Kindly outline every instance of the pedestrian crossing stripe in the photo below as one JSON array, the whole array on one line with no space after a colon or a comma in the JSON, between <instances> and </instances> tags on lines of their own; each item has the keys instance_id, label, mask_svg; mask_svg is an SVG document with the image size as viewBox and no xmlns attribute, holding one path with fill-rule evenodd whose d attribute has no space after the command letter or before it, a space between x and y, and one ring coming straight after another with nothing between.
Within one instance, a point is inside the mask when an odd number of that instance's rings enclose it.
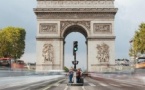
<instances>
[{"instance_id":1,"label":"pedestrian crossing stripe","mask_svg":"<svg viewBox=\"0 0 145 90\"><path fill-rule=\"evenodd\" d=\"M107 86L109 85L102 83L98 83L102 86Z\"/></svg>"},{"instance_id":2,"label":"pedestrian crossing stripe","mask_svg":"<svg viewBox=\"0 0 145 90\"><path fill-rule=\"evenodd\" d=\"M97 86L92 83L87 83L91 86Z\"/></svg>"}]
</instances>

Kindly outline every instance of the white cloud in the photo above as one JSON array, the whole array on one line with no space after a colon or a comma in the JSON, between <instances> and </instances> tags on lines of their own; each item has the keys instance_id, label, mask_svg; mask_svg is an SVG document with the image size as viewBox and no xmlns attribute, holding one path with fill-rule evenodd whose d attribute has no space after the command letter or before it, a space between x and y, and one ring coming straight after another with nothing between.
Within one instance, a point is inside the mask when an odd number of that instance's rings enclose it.
<instances>
[{"instance_id":1,"label":"white cloud","mask_svg":"<svg viewBox=\"0 0 145 90\"><path fill-rule=\"evenodd\" d=\"M36 43L36 38L35 40L36 32L36 18L34 13L32 9L36 7L36 0L1 0L0 7L1 14L0 15L0 28L11 25L14 26L18 26L26 28L27 32L26 41L26 51L24 55L21 59L25 60L27 62L31 62L36 61L36 54L35 56L36 50L35 51ZM117 7L119 9L116 15L115 20L115 25L116 43L116 58L128 58L128 51L130 46L129 44L129 40L133 37L134 33L134 31L138 29L138 25L142 22L145 22L145 0L115 0L115 7ZM67 51L66 55L66 59L65 61L69 63L71 66L71 62L73 59L71 53L72 55L72 47L68 47L70 51ZM82 57L86 54L81 54L80 56L79 54L78 60L86 60L85 57ZM78 49L82 51L82 52L79 53L86 52L86 51L82 49ZM79 38L77 37L75 36L75 38ZM69 38L68 42L70 40ZM85 64L86 63L82 64L85 65ZM82 39L81 37L80 39ZM10 3L7 3L8 2ZM67 60L69 61L66 61Z\"/></svg>"},{"instance_id":2,"label":"white cloud","mask_svg":"<svg viewBox=\"0 0 145 90\"><path fill-rule=\"evenodd\" d=\"M145 5L144 7L145 0L116 0L115 2L115 6L119 9L118 13L119 17L117 18L121 18L125 21L129 21L135 24L137 24L145 20L145 16L144 18L145 14L145 12L142 10L145 10Z\"/></svg>"},{"instance_id":3,"label":"white cloud","mask_svg":"<svg viewBox=\"0 0 145 90\"><path fill-rule=\"evenodd\" d=\"M145 0L116 0L115 3L115 7L119 8L118 9L118 12L117 12L115 20L115 26L116 38L117 36L116 41L116 58L129 58L128 52L130 47L129 40L133 37L134 33L138 28L138 25L139 27L140 23L145 22L145 14L144 9L145 11L145 4L144 6Z\"/></svg>"}]
</instances>

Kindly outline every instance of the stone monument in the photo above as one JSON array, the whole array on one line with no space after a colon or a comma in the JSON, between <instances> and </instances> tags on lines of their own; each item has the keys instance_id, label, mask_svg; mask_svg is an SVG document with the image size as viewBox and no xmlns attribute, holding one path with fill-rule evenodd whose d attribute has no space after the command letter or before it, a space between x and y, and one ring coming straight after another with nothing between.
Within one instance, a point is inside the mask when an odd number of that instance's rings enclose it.
<instances>
[{"instance_id":1,"label":"stone monument","mask_svg":"<svg viewBox=\"0 0 145 90\"><path fill-rule=\"evenodd\" d=\"M37 32L36 39L37 43L36 50L37 54L36 69L38 71L44 70L43 71L59 69L63 69L64 65L64 40L67 35L72 32L79 32L83 34L86 38L87 42L87 71L91 72L103 70L105 69L107 65L114 65L115 63L115 43L114 24L114 20L116 13L118 9L114 7L114 0L37 0L37 7L33 9L37 17Z\"/></svg>"}]
</instances>

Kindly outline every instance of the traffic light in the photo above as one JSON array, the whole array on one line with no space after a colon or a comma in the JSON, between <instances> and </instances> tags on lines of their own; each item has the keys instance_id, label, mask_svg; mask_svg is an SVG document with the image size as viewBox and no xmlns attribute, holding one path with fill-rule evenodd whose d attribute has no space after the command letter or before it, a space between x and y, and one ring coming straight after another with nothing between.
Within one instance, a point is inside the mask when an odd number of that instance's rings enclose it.
<instances>
[{"instance_id":1,"label":"traffic light","mask_svg":"<svg viewBox=\"0 0 145 90\"><path fill-rule=\"evenodd\" d=\"M72 61L73 66L74 65L76 65L80 62L78 61Z\"/></svg>"},{"instance_id":2,"label":"traffic light","mask_svg":"<svg viewBox=\"0 0 145 90\"><path fill-rule=\"evenodd\" d=\"M76 52L78 49L78 41L74 41L73 48L74 51Z\"/></svg>"}]
</instances>

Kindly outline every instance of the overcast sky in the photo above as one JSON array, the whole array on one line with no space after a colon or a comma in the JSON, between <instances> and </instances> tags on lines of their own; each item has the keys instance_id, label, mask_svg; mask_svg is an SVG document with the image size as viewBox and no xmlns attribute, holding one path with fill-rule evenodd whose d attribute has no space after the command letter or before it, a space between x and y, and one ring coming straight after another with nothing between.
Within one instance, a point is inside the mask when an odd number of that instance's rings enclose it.
<instances>
[{"instance_id":1,"label":"overcast sky","mask_svg":"<svg viewBox=\"0 0 145 90\"><path fill-rule=\"evenodd\" d=\"M35 62L36 60L36 38L35 40L36 34L36 17L33 11L33 8L35 8L37 3L36 4L36 0L0 0L0 28L3 28L9 26L13 26L25 28L27 33L26 36L26 46L25 53L21 59L25 60L27 62ZM128 58L129 60L128 51L130 47L129 41L133 36L136 29L137 31L139 23L145 22L145 0L115 0L115 7L118 8L118 11L115 18L115 30L116 40L115 44L116 54L116 58ZM66 59L65 63L69 63L70 66L73 58L72 55L72 43L74 40L78 40L79 42L79 52L78 50L79 55L77 57L80 61L80 65L85 65L80 67L83 67L84 69L86 63L81 63L82 62L86 61L86 53L85 38L82 34L76 33L70 33L66 38L66 43L65 48L68 50L65 50L65 59ZM74 39L74 35L76 35L75 37ZM83 61L80 60L85 60Z\"/></svg>"}]
</instances>

